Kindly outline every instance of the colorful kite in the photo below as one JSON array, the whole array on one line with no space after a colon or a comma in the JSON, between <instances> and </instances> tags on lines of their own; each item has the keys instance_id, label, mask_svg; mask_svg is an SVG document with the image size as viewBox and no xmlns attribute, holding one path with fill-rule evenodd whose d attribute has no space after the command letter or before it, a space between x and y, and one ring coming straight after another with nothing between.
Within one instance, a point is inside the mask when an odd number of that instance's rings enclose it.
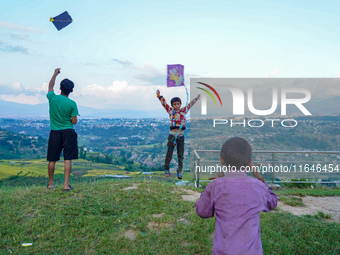
<instances>
[{"instance_id":1,"label":"colorful kite","mask_svg":"<svg viewBox=\"0 0 340 255\"><path fill-rule=\"evenodd\" d=\"M54 25L57 29L58 31L62 29L74 21L72 19L68 12L66 11L57 16L52 18L51 16L50 20Z\"/></svg>"},{"instance_id":2,"label":"colorful kite","mask_svg":"<svg viewBox=\"0 0 340 255\"><path fill-rule=\"evenodd\" d=\"M167 79L167 87L172 87L185 86L184 83L184 66L179 64L175 64L177 65L169 65L167 66L168 70Z\"/></svg>"}]
</instances>

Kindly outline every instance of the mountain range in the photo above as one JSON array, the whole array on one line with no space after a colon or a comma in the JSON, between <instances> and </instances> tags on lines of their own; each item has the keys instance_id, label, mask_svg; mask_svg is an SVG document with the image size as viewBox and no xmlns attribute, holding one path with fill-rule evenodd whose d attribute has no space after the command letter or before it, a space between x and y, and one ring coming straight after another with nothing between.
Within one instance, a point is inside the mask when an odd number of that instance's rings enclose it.
<instances>
[{"instance_id":1,"label":"mountain range","mask_svg":"<svg viewBox=\"0 0 340 255\"><path fill-rule=\"evenodd\" d=\"M123 109L96 109L84 106L78 106L82 118L166 118L167 116L165 111L160 107L157 109L150 111ZM22 104L0 100L0 117L17 117L26 118L30 117L43 118L48 118L48 103L37 104L35 105ZM303 105L314 115L336 115L340 114L340 97L335 97L333 98L316 102L310 101ZM301 115L301 113L295 106L293 111L290 107L287 110L288 115ZM232 109L232 102L227 102L231 105L229 109Z\"/></svg>"},{"instance_id":2,"label":"mountain range","mask_svg":"<svg viewBox=\"0 0 340 255\"><path fill-rule=\"evenodd\" d=\"M159 109L148 111L137 110L121 109L96 109L84 106L78 105L78 109L80 113L82 118L160 118L166 118L167 116L166 112L160 106ZM49 112L49 108L48 103L36 104L37 105L22 104L0 100L0 117L14 117L27 118L31 117L40 118L48 118Z\"/></svg>"}]
</instances>

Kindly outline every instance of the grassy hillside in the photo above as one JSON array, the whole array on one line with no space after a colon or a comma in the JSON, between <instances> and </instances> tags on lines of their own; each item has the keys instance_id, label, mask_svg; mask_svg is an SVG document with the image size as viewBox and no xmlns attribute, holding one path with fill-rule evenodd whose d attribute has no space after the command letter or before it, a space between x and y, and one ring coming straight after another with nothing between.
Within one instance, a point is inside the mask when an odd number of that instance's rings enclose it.
<instances>
[{"instance_id":1,"label":"grassy hillside","mask_svg":"<svg viewBox=\"0 0 340 255\"><path fill-rule=\"evenodd\" d=\"M47 168L48 162L44 159L37 159L35 160L0 160L0 186L18 186L45 185L48 181L47 179L48 175ZM71 181L84 182L96 180L98 179L100 175L123 175L130 176L133 178L144 178L145 175L142 175L140 171L134 172L127 172L124 165L118 165L98 163L80 159L73 161L71 176ZM64 165L62 160L56 164L54 180L56 184L64 182ZM164 179L164 171L154 173L152 178ZM193 178L193 173L183 173L184 180L189 180ZM173 178L167 178L167 181L173 181L177 180L175 172L171 174ZM135 165L140 165L137 163L132 163Z\"/></svg>"},{"instance_id":2,"label":"grassy hillside","mask_svg":"<svg viewBox=\"0 0 340 255\"><path fill-rule=\"evenodd\" d=\"M62 185L56 186L55 190L47 190L45 186L41 186L6 188L0 188L0 254L157 254L210 254L213 242L214 224L214 219L201 219L196 215L193 202L183 200L181 196L187 194L188 190L166 182L152 181L147 178L139 181L111 180L94 181L90 183L75 183L72 192L62 192ZM272 212L261 214L262 241L265 254L339 254L340 248L339 238L340 224L327 222L323 219L317 219L313 217L301 217L276 210ZM32 247L22 247L21 243L33 243Z\"/></svg>"},{"instance_id":3,"label":"grassy hillside","mask_svg":"<svg viewBox=\"0 0 340 255\"><path fill-rule=\"evenodd\" d=\"M37 177L41 176L46 177L48 176L47 170L47 166L48 162L44 159L39 159L35 160L0 160L0 180L7 178L11 176L30 177ZM91 162L79 159L73 161L72 170L72 175L79 177L96 176L108 174L114 175L115 174L125 174L124 167L125 166L121 166ZM55 174L63 174L64 170L64 165L62 160L56 164ZM128 175L134 175L139 174L139 172L132 172Z\"/></svg>"},{"instance_id":4,"label":"grassy hillside","mask_svg":"<svg viewBox=\"0 0 340 255\"><path fill-rule=\"evenodd\" d=\"M5 130L0 129L0 159L19 159L34 158L45 157L47 148L47 139L40 136L31 136L24 134L18 134Z\"/></svg>"}]
</instances>

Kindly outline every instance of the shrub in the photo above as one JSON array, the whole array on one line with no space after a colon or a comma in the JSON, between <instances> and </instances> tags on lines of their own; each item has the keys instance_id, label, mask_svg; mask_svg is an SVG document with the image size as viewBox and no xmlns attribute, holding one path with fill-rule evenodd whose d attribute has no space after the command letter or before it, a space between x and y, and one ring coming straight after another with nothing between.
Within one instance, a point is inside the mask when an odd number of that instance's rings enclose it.
<instances>
[{"instance_id":1,"label":"shrub","mask_svg":"<svg viewBox=\"0 0 340 255\"><path fill-rule=\"evenodd\" d=\"M305 205L302 200L302 198L293 196L281 196L280 195L279 200L282 200L284 204L292 206L305 206Z\"/></svg>"},{"instance_id":2,"label":"shrub","mask_svg":"<svg viewBox=\"0 0 340 255\"><path fill-rule=\"evenodd\" d=\"M284 179L284 181L301 181L304 183L284 183L284 187L291 188L310 188L313 183L309 183L306 181L318 181L318 179L316 178L310 178L312 179L304 178L286 178L288 179Z\"/></svg>"}]
</instances>

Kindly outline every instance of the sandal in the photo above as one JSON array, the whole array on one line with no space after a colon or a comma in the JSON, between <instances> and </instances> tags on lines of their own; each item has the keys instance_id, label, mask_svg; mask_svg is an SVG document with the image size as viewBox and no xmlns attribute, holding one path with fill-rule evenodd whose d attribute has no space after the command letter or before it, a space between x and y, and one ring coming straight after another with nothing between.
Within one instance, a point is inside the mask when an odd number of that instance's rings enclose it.
<instances>
[{"instance_id":1,"label":"sandal","mask_svg":"<svg viewBox=\"0 0 340 255\"><path fill-rule=\"evenodd\" d=\"M180 171L178 174L177 172L177 177L178 179L182 179L183 177L182 173Z\"/></svg>"},{"instance_id":2,"label":"sandal","mask_svg":"<svg viewBox=\"0 0 340 255\"><path fill-rule=\"evenodd\" d=\"M165 170L165 177L170 177L171 175L170 174L170 170Z\"/></svg>"},{"instance_id":3,"label":"sandal","mask_svg":"<svg viewBox=\"0 0 340 255\"><path fill-rule=\"evenodd\" d=\"M70 185L69 184L69 189L63 189L64 192L67 192L71 190L72 189L74 188Z\"/></svg>"}]
</instances>

